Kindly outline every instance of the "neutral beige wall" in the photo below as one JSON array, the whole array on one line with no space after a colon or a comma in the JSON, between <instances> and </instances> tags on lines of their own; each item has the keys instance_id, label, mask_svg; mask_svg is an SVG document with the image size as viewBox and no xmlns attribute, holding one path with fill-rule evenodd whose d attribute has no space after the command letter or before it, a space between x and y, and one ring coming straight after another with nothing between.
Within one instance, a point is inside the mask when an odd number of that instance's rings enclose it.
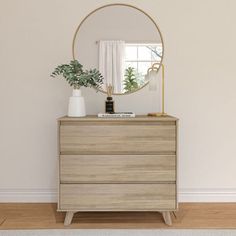
<instances>
[{"instance_id":1,"label":"neutral beige wall","mask_svg":"<svg viewBox=\"0 0 236 236\"><path fill-rule=\"evenodd\" d=\"M236 153L235 142L236 124L235 120L236 112L236 97L235 93L236 83L235 71L236 39L236 28L234 24L236 20L236 0L206 0L202 1L188 0L127 0L122 2L135 5L149 13L157 22L163 34L165 44L166 86L166 108L167 112L180 118L179 167L179 182L180 190L186 192L220 190L226 192L230 189L236 199ZM104 4L120 1L96 0L49 0L0 0L0 7L0 112L0 195L0 199L5 199L9 196L3 192L17 189L31 191L50 190L56 188L57 164L56 118L66 114L67 104L71 90L64 81L48 78L55 65L70 60L72 56L71 49L72 37L78 24L86 14L95 8ZM138 113L145 113L155 108L155 95L147 88L134 95L125 96L116 98L116 108L122 110L132 110ZM84 91L88 113L96 113L103 108L105 96L88 89ZM192 195L192 199L197 201L197 196Z\"/></svg>"}]
</instances>

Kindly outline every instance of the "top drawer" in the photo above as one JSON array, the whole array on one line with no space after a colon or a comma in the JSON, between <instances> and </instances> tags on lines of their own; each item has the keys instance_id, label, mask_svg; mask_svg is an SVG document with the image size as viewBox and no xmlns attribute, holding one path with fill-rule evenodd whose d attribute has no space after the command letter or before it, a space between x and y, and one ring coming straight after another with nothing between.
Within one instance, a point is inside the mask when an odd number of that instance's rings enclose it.
<instances>
[{"instance_id":1,"label":"top drawer","mask_svg":"<svg viewBox=\"0 0 236 236\"><path fill-rule=\"evenodd\" d=\"M63 154L160 154L175 154L176 150L176 126L175 122L143 123L120 123L98 122L61 122L60 127L60 153Z\"/></svg>"}]
</instances>

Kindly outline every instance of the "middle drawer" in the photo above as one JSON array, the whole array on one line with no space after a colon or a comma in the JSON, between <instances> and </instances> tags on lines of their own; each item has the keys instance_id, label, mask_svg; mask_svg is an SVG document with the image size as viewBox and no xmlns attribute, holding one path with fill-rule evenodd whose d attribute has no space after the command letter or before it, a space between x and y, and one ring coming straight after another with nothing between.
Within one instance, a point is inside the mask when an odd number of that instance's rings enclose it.
<instances>
[{"instance_id":1,"label":"middle drawer","mask_svg":"<svg viewBox=\"0 0 236 236\"><path fill-rule=\"evenodd\" d=\"M72 183L91 182L96 183L129 182L149 182L168 181L172 182L176 181L176 155L60 155L60 183Z\"/></svg>"}]
</instances>

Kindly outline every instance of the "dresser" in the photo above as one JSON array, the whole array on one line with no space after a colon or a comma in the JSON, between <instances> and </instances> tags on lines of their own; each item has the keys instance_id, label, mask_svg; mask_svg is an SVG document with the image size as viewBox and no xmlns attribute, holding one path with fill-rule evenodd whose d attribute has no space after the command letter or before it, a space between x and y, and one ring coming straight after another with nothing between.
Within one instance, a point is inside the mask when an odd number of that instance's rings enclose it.
<instances>
[{"instance_id":1,"label":"dresser","mask_svg":"<svg viewBox=\"0 0 236 236\"><path fill-rule=\"evenodd\" d=\"M170 211L176 211L178 207L177 194L177 119L170 116L158 117L138 116L134 118L98 118L94 116L89 116L82 118L63 117L58 120L59 142L59 187L58 210L66 212L64 225L69 225L75 212L104 211L152 211L161 212L164 220L166 224L172 225Z\"/></svg>"}]
</instances>

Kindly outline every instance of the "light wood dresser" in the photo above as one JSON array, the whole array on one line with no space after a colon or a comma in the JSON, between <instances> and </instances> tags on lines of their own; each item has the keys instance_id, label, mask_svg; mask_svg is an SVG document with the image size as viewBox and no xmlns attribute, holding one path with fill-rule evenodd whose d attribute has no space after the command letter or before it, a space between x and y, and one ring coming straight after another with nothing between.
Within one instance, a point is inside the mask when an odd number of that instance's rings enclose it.
<instances>
[{"instance_id":1,"label":"light wood dresser","mask_svg":"<svg viewBox=\"0 0 236 236\"><path fill-rule=\"evenodd\" d=\"M171 220L170 211L176 211L178 207L177 196L177 126L177 119L171 116L157 117L138 116L135 118L98 118L94 116L90 116L82 118L75 118L63 117L58 120L59 129L59 190L58 211L67 211L64 224L69 226L75 212L90 211L157 211L162 213L164 220L167 224L171 225Z\"/></svg>"}]
</instances>

